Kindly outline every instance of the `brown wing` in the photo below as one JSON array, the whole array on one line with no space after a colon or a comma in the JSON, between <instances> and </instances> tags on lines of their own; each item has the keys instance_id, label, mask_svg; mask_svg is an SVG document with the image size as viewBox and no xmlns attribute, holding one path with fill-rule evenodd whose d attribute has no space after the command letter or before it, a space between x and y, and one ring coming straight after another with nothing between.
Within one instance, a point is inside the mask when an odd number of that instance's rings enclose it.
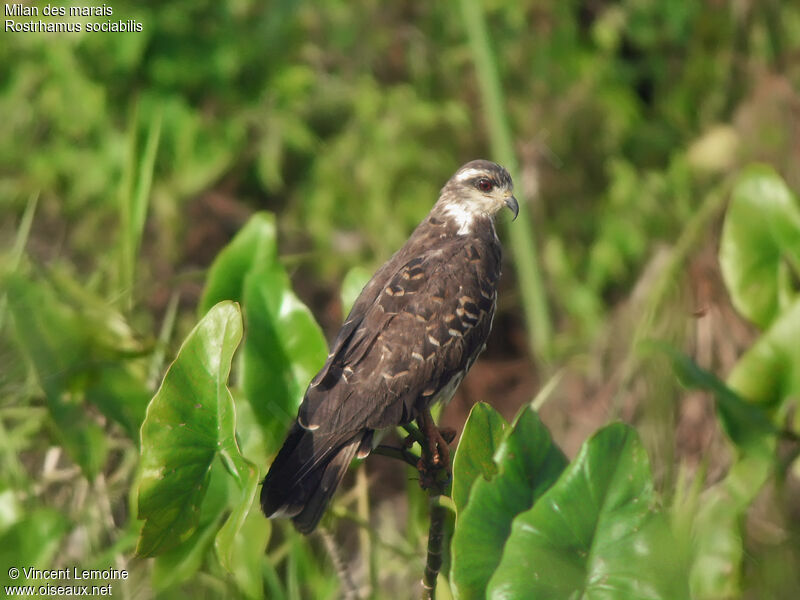
<instances>
[{"instance_id":1,"label":"brown wing","mask_svg":"<svg viewBox=\"0 0 800 600\"><path fill-rule=\"evenodd\" d=\"M499 276L499 247L491 235L488 242L482 239L445 238L437 235L419 235L419 244L410 243L379 271L363 291L335 342L327 363L310 385L298 415L300 425L315 432L315 438L330 431L332 444L351 437L354 432L399 425L414 419L420 403L431 402L453 378L462 376L482 348L489 333L494 311L496 282Z\"/></svg>"}]
</instances>

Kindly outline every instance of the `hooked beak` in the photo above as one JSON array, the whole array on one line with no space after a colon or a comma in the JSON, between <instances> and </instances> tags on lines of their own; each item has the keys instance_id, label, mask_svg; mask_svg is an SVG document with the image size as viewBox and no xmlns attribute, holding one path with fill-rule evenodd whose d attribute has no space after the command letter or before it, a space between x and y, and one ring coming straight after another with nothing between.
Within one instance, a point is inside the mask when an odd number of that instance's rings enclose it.
<instances>
[{"instance_id":1,"label":"hooked beak","mask_svg":"<svg viewBox=\"0 0 800 600\"><path fill-rule=\"evenodd\" d=\"M519 211L519 205L517 199L512 195L505 199L506 206L510 209L513 214L513 221L517 218Z\"/></svg>"}]
</instances>

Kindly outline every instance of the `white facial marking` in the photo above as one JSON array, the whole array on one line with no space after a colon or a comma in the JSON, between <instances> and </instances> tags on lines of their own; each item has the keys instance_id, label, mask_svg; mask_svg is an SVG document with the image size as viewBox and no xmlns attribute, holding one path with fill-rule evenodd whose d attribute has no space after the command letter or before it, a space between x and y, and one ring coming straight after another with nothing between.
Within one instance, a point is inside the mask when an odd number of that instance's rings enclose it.
<instances>
[{"instance_id":1,"label":"white facial marking","mask_svg":"<svg viewBox=\"0 0 800 600\"><path fill-rule=\"evenodd\" d=\"M463 182L471 179L481 175L487 176L485 170L481 169L474 169L470 168L472 169L467 169L457 174L456 181Z\"/></svg>"}]
</instances>

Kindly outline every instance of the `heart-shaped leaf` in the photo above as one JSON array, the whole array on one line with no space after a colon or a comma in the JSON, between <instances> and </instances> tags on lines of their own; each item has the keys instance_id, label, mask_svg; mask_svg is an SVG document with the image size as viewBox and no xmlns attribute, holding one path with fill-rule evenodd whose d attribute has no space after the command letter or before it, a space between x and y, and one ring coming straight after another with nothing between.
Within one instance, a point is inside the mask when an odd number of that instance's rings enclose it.
<instances>
[{"instance_id":1,"label":"heart-shaped leaf","mask_svg":"<svg viewBox=\"0 0 800 600\"><path fill-rule=\"evenodd\" d=\"M230 478L226 476L223 466L218 462L214 462L211 466L207 491L199 511L197 527L187 539L178 545L156 556L153 562L152 585L157 591L173 587L192 578L202 566L214 539L214 534L220 529L220 525L225 513L229 498Z\"/></svg>"},{"instance_id":2,"label":"heart-shaped leaf","mask_svg":"<svg viewBox=\"0 0 800 600\"><path fill-rule=\"evenodd\" d=\"M453 464L452 496L458 514L465 508L474 481L480 476L488 480L496 475L498 468L494 460L495 453L509 425L498 412L486 403L480 402L473 406L466 422L458 445Z\"/></svg>"},{"instance_id":3,"label":"heart-shaped leaf","mask_svg":"<svg viewBox=\"0 0 800 600\"><path fill-rule=\"evenodd\" d=\"M244 287L244 301L247 332L241 370L243 388L263 429L268 448L277 449L296 414L306 387L323 363L327 354L327 344L320 328L308 309L294 294L287 274L279 262L258 265L246 276Z\"/></svg>"},{"instance_id":4,"label":"heart-shaped leaf","mask_svg":"<svg viewBox=\"0 0 800 600\"><path fill-rule=\"evenodd\" d=\"M787 399L800 396L800 315L800 299L797 300L781 314L735 365L728 378L728 385L750 401L768 410L774 418L781 418L786 408Z\"/></svg>"},{"instance_id":5,"label":"heart-shaped leaf","mask_svg":"<svg viewBox=\"0 0 800 600\"><path fill-rule=\"evenodd\" d=\"M452 544L452 560L451 579L458 599L484 598L489 580L501 560L514 517L529 508L555 481L566 466L567 461L562 452L552 443L549 433L530 406L523 409L493 457L492 469L484 467L483 471L476 474L466 507L459 511ZM488 420L490 432L492 427L500 417L496 414Z\"/></svg>"},{"instance_id":6,"label":"heart-shaped leaf","mask_svg":"<svg viewBox=\"0 0 800 600\"><path fill-rule=\"evenodd\" d=\"M680 554L664 516L656 508L648 459L635 431L624 424L613 424L602 429L586 442L578 455L552 487L526 512L515 518L500 564L489 582L487 598L581 598L671 600L688 598L686 560Z\"/></svg>"},{"instance_id":7,"label":"heart-shaped leaf","mask_svg":"<svg viewBox=\"0 0 800 600\"><path fill-rule=\"evenodd\" d=\"M219 252L209 270L203 294L198 309L202 315L219 302L226 300L241 302L243 293L245 276L257 265L265 263L270 264L277 260L277 235L274 215L261 212L253 215L246 224L223 250Z\"/></svg>"},{"instance_id":8,"label":"heart-shaped leaf","mask_svg":"<svg viewBox=\"0 0 800 600\"><path fill-rule=\"evenodd\" d=\"M770 167L755 166L746 170L739 178L734 188L723 226L719 255L722 274L734 305L739 312L761 328L767 328L796 293L792 291L788 268L800 269L800 206L786 184Z\"/></svg>"},{"instance_id":9,"label":"heart-shaped leaf","mask_svg":"<svg viewBox=\"0 0 800 600\"><path fill-rule=\"evenodd\" d=\"M163 553L189 538L197 527L200 519L200 507L207 492L212 463L218 455L242 489L248 490L257 475L253 466L240 455L235 437L233 399L226 385L231 367L231 361L242 335L242 324L238 306L230 302L224 302L213 307L188 336L165 376L161 386L148 407L142 430L141 472L138 489L138 517L145 520L136 550L141 556L148 556Z\"/></svg>"},{"instance_id":10,"label":"heart-shaped leaf","mask_svg":"<svg viewBox=\"0 0 800 600\"><path fill-rule=\"evenodd\" d=\"M225 299L242 301L247 332L242 353L241 376L242 386L264 434L268 451L274 451L280 445L289 424L295 416L306 386L324 362L327 351L327 344L323 334L308 308L294 295L288 275L278 259L274 216L266 213L257 213L221 253L212 265L202 303L203 307Z\"/></svg>"},{"instance_id":11,"label":"heart-shaped leaf","mask_svg":"<svg viewBox=\"0 0 800 600\"><path fill-rule=\"evenodd\" d=\"M239 529L235 533L229 525L233 520L233 515L218 533L215 544L220 561L233 578L237 585L248 598L259 598L263 596L264 577L262 571L265 549L270 538L272 524L271 520L264 518L257 500L244 513L244 519L239 523Z\"/></svg>"}]
</instances>

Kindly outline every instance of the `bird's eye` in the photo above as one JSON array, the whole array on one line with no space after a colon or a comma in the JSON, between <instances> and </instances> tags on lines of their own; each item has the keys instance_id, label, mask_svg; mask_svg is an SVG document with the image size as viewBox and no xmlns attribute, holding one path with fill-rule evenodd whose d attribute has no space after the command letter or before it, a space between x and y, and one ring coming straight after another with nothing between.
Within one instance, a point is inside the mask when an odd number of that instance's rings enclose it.
<instances>
[{"instance_id":1,"label":"bird's eye","mask_svg":"<svg viewBox=\"0 0 800 600\"><path fill-rule=\"evenodd\" d=\"M476 185L478 189L484 192L490 192L493 188L493 184L491 180L487 178L482 178L477 181Z\"/></svg>"}]
</instances>

